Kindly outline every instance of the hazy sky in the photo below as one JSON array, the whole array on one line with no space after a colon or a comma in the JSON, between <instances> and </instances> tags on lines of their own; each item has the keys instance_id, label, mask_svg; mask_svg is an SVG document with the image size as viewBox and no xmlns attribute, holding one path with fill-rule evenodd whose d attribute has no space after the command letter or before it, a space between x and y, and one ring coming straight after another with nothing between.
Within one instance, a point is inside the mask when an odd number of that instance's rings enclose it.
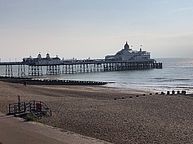
<instances>
[{"instance_id":1,"label":"hazy sky","mask_svg":"<svg viewBox=\"0 0 193 144\"><path fill-rule=\"evenodd\" d=\"M193 57L193 0L0 0L0 56L1 60L14 60L31 55L35 57L40 52L43 56L48 52L53 56L58 55L65 58L89 58L102 58L108 54L114 54L123 47L125 41L133 45L135 49L139 49L139 47L142 43L144 49L151 52L152 57Z\"/></svg>"}]
</instances>

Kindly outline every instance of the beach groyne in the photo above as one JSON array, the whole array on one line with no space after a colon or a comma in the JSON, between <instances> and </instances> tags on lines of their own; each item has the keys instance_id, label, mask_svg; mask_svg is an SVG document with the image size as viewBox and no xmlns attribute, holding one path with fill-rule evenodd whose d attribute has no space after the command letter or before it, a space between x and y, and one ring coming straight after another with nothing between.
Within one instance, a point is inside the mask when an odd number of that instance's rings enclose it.
<instances>
[{"instance_id":1,"label":"beach groyne","mask_svg":"<svg viewBox=\"0 0 193 144\"><path fill-rule=\"evenodd\" d=\"M86 81L70 80L59 80L43 79L34 79L30 78L14 77L0 77L0 81L15 83L18 83L26 85L104 85L108 83L109 83L111 82L107 82L91 81Z\"/></svg>"}]
</instances>

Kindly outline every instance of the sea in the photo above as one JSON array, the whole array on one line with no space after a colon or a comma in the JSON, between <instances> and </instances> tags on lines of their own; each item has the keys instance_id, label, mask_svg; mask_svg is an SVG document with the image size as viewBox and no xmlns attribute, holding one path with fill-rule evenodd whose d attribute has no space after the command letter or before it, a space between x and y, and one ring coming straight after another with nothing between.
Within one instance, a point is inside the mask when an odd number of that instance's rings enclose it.
<instances>
[{"instance_id":1,"label":"sea","mask_svg":"<svg viewBox=\"0 0 193 144\"><path fill-rule=\"evenodd\" d=\"M72 80L93 81L100 81L113 82L106 85L108 87L114 87L128 89L133 89L150 91L159 92L163 91L163 92L175 90L176 91L180 91L184 90L188 93L193 93L193 58L159 58L161 59L156 59L157 62L162 62L163 64L163 69L138 70L123 71L107 72L90 73L72 74L64 74L52 76L44 76L43 78L55 79L64 80ZM3 75L4 71L5 71L3 67L0 67L0 74ZM14 72L16 71L15 69Z\"/></svg>"}]
</instances>

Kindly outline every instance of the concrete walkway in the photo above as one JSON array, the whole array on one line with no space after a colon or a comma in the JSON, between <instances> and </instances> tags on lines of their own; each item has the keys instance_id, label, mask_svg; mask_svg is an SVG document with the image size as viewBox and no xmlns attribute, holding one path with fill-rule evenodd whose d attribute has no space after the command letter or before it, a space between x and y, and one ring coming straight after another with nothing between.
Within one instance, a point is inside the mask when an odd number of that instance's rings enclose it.
<instances>
[{"instance_id":1,"label":"concrete walkway","mask_svg":"<svg viewBox=\"0 0 193 144\"><path fill-rule=\"evenodd\" d=\"M1 113L0 114L0 144L110 144L110 143L100 140L84 136L70 132L63 132L59 129L55 128L49 126L34 122L24 122L23 119L15 118L11 116L7 116Z\"/></svg>"}]
</instances>

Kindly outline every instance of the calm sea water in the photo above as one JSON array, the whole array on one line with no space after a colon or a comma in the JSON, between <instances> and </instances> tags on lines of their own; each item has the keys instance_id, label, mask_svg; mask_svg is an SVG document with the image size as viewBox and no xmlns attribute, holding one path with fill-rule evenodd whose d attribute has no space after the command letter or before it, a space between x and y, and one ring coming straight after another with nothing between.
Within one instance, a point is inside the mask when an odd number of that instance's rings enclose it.
<instances>
[{"instance_id":1,"label":"calm sea water","mask_svg":"<svg viewBox=\"0 0 193 144\"><path fill-rule=\"evenodd\" d=\"M149 70L135 71L137 70L129 71L107 72L96 73L74 74L68 74L56 76L51 76L48 78L57 79L61 79L82 80L101 81L105 81L116 82L106 85L110 87L130 88L147 90L156 91L178 90L185 90L189 93L193 93L193 59L182 59L166 58L164 59L157 59L157 61L159 61L163 63L163 69L155 69ZM4 72L3 68L1 68L1 74Z\"/></svg>"}]
</instances>

